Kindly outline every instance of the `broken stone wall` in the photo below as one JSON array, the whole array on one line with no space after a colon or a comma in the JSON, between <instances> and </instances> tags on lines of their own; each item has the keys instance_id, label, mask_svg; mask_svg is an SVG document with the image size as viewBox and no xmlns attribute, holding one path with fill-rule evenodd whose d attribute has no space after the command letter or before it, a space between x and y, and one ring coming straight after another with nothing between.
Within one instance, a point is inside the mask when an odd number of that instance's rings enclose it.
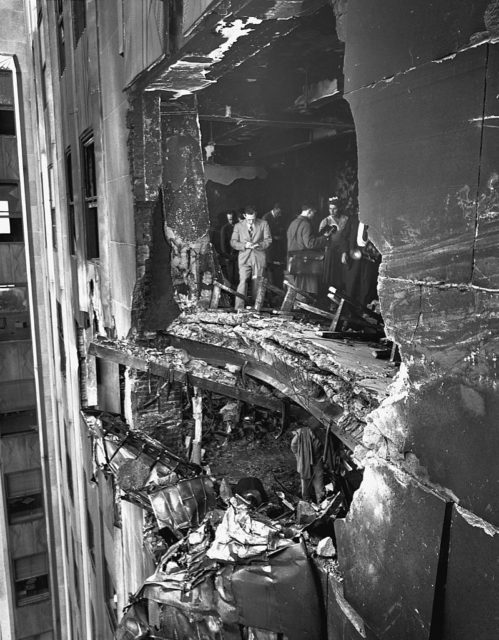
<instances>
[{"instance_id":1,"label":"broken stone wall","mask_svg":"<svg viewBox=\"0 0 499 640\"><path fill-rule=\"evenodd\" d=\"M131 412L133 428L142 431L153 438L159 441L166 447L178 455L183 455L181 426L183 414L182 409L182 385L151 374L134 370L128 370L127 382L125 388L130 394Z\"/></svg>"},{"instance_id":2,"label":"broken stone wall","mask_svg":"<svg viewBox=\"0 0 499 640\"><path fill-rule=\"evenodd\" d=\"M132 304L132 326L141 331L161 328L175 317L178 311L174 302L170 274L170 250L163 233L161 186L161 136L160 95L156 91L135 96L130 102L128 117L129 138L128 142L134 204L134 209L136 244L136 279Z\"/></svg>"},{"instance_id":3,"label":"broken stone wall","mask_svg":"<svg viewBox=\"0 0 499 640\"><path fill-rule=\"evenodd\" d=\"M403 365L391 398L372 414L363 442L373 453L367 461L365 478L346 521L338 528L340 557L345 573L345 595L378 639L400 638L410 629L410 638L487 638L495 635L498 612L496 570L486 568L499 551L498 462L499 454L497 372L499 312L498 257L499 212L498 98L499 47L492 39L496 34L497 2L459 0L454 3L401 3L396 0L372 3L350 0L348 7L345 67L345 96L351 106L356 127L359 162L360 219L369 224L371 236L384 255L378 291L388 333L400 345Z\"/></svg>"},{"instance_id":4,"label":"broken stone wall","mask_svg":"<svg viewBox=\"0 0 499 640\"><path fill-rule=\"evenodd\" d=\"M200 271L212 267L208 233L209 224L206 201L199 124L196 105L193 99L164 104L172 106L162 108L162 92L152 90L133 97L128 117L129 139L129 155L133 185L137 255L137 277L133 297L132 313L133 325L139 332L163 330L179 313L174 297L174 287L181 287L196 296Z\"/></svg>"},{"instance_id":5,"label":"broken stone wall","mask_svg":"<svg viewBox=\"0 0 499 640\"><path fill-rule=\"evenodd\" d=\"M204 181L204 171L200 128L195 96L163 105L161 127L162 137L162 184L163 194L164 232L172 251L171 263L173 284L175 288L186 284L196 296L201 274L206 270L213 270L212 256L209 239L209 220Z\"/></svg>"}]
</instances>

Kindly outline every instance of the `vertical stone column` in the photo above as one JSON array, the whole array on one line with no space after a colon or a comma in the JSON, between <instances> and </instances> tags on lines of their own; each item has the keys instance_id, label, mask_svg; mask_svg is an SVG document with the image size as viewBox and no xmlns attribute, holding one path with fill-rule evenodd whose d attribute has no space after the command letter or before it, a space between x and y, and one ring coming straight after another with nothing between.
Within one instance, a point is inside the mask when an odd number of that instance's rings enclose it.
<instances>
[{"instance_id":1,"label":"vertical stone column","mask_svg":"<svg viewBox=\"0 0 499 640\"><path fill-rule=\"evenodd\" d=\"M495 3L459 0L454 3L380 1L368 4L359 0L350 0L348 7L345 67L345 97L351 106L357 132L360 218L370 224L370 234L383 254L379 293L388 333L400 344L403 364L392 396L370 417L364 443L370 450L364 480L345 521L338 526L338 553L345 576L345 595L377 638L436 638L462 640L476 636L493 637L499 610L499 590L495 557L499 557L499 447L497 375L499 288L499 130L497 125L499 85L499 48L489 38L494 25L490 18Z\"/></svg>"},{"instance_id":2,"label":"vertical stone column","mask_svg":"<svg viewBox=\"0 0 499 640\"><path fill-rule=\"evenodd\" d=\"M162 169L160 92L145 92L131 100L131 107L128 115L129 139L128 143L134 199L135 225L137 256L137 278L134 290L132 308L132 324L139 332L162 330L177 316L179 311L173 297L173 288L171 282L171 250L163 229Z\"/></svg>"},{"instance_id":3,"label":"vertical stone column","mask_svg":"<svg viewBox=\"0 0 499 640\"><path fill-rule=\"evenodd\" d=\"M164 223L165 233L172 251L172 277L174 286L186 286L197 296L201 273L205 270L213 268L212 255L209 240L209 217L205 189L201 136L195 96L164 104L162 110L162 131L164 214Z\"/></svg>"},{"instance_id":4,"label":"vertical stone column","mask_svg":"<svg viewBox=\"0 0 499 640\"><path fill-rule=\"evenodd\" d=\"M214 270L209 237L209 218L205 190L201 138L195 96L169 102L162 102L161 92L150 91L132 99L128 117L130 162L135 202L135 211L137 254L137 277L132 306L133 325L139 332L163 330L178 315L179 309L174 299L175 288L197 298L201 272L207 269Z\"/></svg>"}]
</instances>

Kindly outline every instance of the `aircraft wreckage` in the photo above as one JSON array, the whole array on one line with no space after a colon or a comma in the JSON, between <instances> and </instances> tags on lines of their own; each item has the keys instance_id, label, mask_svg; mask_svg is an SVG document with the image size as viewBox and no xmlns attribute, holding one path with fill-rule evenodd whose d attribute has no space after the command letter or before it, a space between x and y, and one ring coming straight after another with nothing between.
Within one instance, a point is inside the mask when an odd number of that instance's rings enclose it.
<instances>
[{"instance_id":1,"label":"aircraft wreckage","mask_svg":"<svg viewBox=\"0 0 499 640\"><path fill-rule=\"evenodd\" d=\"M132 596L116 635L119 640L146 638L193 638L313 640L325 636L329 612L338 606L364 638L363 623L342 596L341 549L337 555L334 522L345 517L362 476L362 462L369 449L363 438L368 415L381 404L396 370L393 362L376 359L380 345L359 334L327 336L311 324L264 314L200 311L181 315L165 332L124 341L102 338L91 344L89 353L160 381L160 389L179 383L185 393L181 447L173 451L139 424L127 424L121 415L89 409L83 413L93 439L94 463L117 480L121 497L145 509L144 543L155 557L156 570ZM289 448L290 431L296 426L314 423L319 434L327 477L323 499L317 505L298 498L296 466ZM223 458L250 449L250 462L245 466L232 457L224 469ZM279 479L275 472L279 462L284 470ZM156 395L151 387L151 399L144 404L154 404Z\"/></svg>"}]
</instances>

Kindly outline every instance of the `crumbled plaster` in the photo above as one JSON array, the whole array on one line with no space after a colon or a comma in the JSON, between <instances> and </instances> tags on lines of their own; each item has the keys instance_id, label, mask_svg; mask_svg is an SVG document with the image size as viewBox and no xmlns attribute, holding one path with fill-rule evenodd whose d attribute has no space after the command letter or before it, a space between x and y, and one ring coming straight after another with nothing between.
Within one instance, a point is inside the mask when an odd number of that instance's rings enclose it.
<instances>
[{"instance_id":1,"label":"crumbled plaster","mask_svg":"<svg viewBox=\"0 0 499 640\"><path fill-rule=\"evenodd\" d=\"M216 32L222 35L221 36L227 40L222 44L208 55L213 61L217 62L222 60L225 54L235 43L240 37L250 34L255 26L260 24L264 21L256 17L250 16L246 20L238 19L231 23L227 21L223 21L216 27Z\"/></svg>"},{"instance_id":2,"label":"crumbled plaster","mask_svg":"<svg viewBox=\"0 0 499 640\"><path fill-rule=\"evenodd\" d=\"M336 23L336 31L338 39L343 42L346 42L347 28L348 4L348 0L330 0L335 15Z\"/></svg>"},{"instance_id":3,"label":"crumbled plaster","mask_svg":"<svg viewBox=\"0 0 499 640\"><path fill-rule=\"evenodd\" d=\"M473 513L459 506L456 506L456 510L461 516L470 526L482 529L485 533L491 537L493 537L499 533L499 528L480 518Z\"/></svg>"},{"instance_id":4,"label":"crumbled plaster","mask_svg":"<svg viewBox=\"0 0 499 640\"><path fill-rule=\"evenodd\" d=\"M207 233L196 240L186 243L183 238L165 223L164 228L165 237L171 248L171 265L172 279L174 287L184 283L189 286L191 293L192 299L197 299L197 291L200 281L200 274L207 260L211 259L211 247L209 237Z\"/></svg>"},{"instance_id":5,"label":"crumbled plaster","mask_svg":"<svg viewBox=\"0 0 499 640\"><path fill-rule=\"evenodd\" d=\"M246 166L220 165L212 163L205 163L204 170L205 182L210 181L227 186L231 184L236 180L241 179L252 180L256 178L265 179L267 176L267 172L264 167L256 166Z\"/></svg>"},{"instance_id":6,"label":"crumbled plaster","mask_svg":"<svg viewBox=\"0 0 499 640\"><path fill-rule=\"evenodd\" d=\"M213 79L208 79L207 75L215 64L221 62L227 53L239 39L252 33L255 27L264 21L259 18L251 16L245 19L222 20L215 29L216 33L221 36L224 40L218 47L203 55L198 57L189 54L170 65L159 79L146 87L146 91L154 91L158 89L159 82L162 89L173 93L173 100L184 96L193 94L217 81Z\"/></svg>"},{"instance_id":7,"label":"crumbled plaster","mask_svg":"<svg viewBox=\"0 0 499 640\"><path fill-rule=\"evenodd\" d=\"M88 304L88 310L90 317L92 326L94 327L94 333L98 335L105 336L107 335L106 329L105 314L99 268L91 262L88 263L87 280Z\"/></svg>"}]
</instances>

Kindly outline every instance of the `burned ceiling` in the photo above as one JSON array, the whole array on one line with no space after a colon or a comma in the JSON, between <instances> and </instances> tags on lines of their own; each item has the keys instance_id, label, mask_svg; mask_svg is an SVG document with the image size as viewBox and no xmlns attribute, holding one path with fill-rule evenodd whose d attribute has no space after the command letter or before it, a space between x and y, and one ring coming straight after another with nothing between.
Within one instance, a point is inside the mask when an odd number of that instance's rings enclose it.
<instances>
[{"instance_id":1,"label":"burned ceiling","mask_svg":"<svg viewBox=\"0 0 499 640\"><path fill-rule=\"evenodd\" d=\"M164 59L148 71L147 80L138 78L134 89L142 87L147 91L162 91L162 112L166 114L184 109L180 97L195 94L201 127L203 147L209 144L216 148L215 161L219 164L239 165L272 162L275 156L353 132L353 122L348 105L342 98L343 86L343 44L336 35L334 10L328 4L320 2L246 3L243 8L231 12L220 7L220 16L215 8L204 20L214 22L209 29L199 26L185 42L180 52Z\"/></svg>"}]
</instances>

